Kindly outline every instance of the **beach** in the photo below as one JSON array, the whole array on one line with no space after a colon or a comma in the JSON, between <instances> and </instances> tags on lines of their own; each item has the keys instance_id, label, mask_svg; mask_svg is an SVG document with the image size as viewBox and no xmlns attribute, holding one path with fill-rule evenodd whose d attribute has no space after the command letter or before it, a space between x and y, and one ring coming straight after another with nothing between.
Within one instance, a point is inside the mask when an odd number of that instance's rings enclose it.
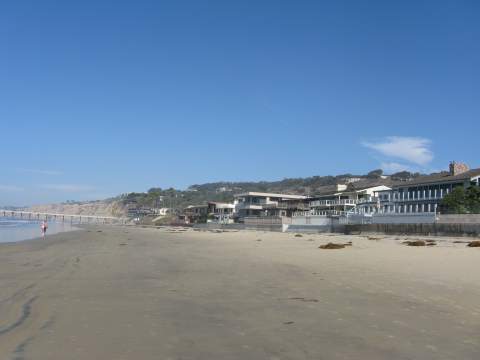
<instances>
[{"instance_id":1,"label":"beach","mask_svg":"<svg viewBox=\"0 0 480 360\"><path fill-rule=\"evenodd\" d=\"M307 234L243 231L196 231L192 229L115 227L86 227L79 231L56 234L45 239L0 245L0 360L57 360L104 359L109 360L212 359L480 359L480 248L470 248L449 238L436 238L437 246L412 247L402 244L406 236ZM318 247L328 243L353 244L341 249L322 249Z\"/></svg>"}]
</instances>

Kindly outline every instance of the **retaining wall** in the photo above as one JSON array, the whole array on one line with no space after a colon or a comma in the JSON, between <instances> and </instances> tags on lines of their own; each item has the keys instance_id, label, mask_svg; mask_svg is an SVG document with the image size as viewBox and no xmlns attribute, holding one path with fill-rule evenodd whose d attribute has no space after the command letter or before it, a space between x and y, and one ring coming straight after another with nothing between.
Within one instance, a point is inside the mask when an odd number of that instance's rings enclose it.
<instances>
[{"instance_id":1,"label":"retaining wall","mask_svg":"<svg viewBox=\"0 0 480 360\"><path fill-rule=\"evenodd\" d=\"M452 215L447 214L445 215L439 215L438 214L436 223L453 224L480 224L480 214L468 214L456 215L452 214Z\"/></svg>"},{"instance_id":2,"label":"retaining wall","mask_svg":"<svg viewBox=\"0 0 480 360\"><path fill-rule=\"evenodd\" d=\"M307 225L289 225L287 232L310 233L345 233L345 225L337 222L334 222L327 226Z\"/></svg>"},{"instance_id":3,"label":"retaining wall","mask_svg":"<svg viewBox=\"0 0 480 360\"><path fill-rule=\"evenodd\" d=\"M244 230L245 228L244 224L230 224L210 223L200 223L198 224L193 224L193 228L195 229L210 230L220 230L224 229L237 230Z\"/></svg>"},{"instance_id":4,"label":"retaining wall","mask_svg":"<svg viewBox=\"0 0 480 360\"><path fill-rule=\"evenodd\" d=\"M282 224L255 224L257 225L249 224L239 224L241 223L233 224L203 223L201 224L193 224L193 228L197 229L210 230L248 230L263 231L267 231L282 232Z\"/></svg>"},{"instance_id":5,"label":"retaining wall","mask_svg":"<svg viewBox=\"0 0 480 360\"><path fill-rule=\"evenodd\" d=\"M404 235L408 235L413 234L417 235L450 236L480 236L480 224L456 224L434 223L432 224L368 224L346 225L342 228L334 228L334 232L341 232L347 234L372 233L378 233Z\"/></svg>"},{"instance_id":6,"label":"retaining wall","mask_svg":"<svg viewBox=\"0 0 480 360\"><path fill-rule=\"evenodd\" d=\"M305 226L303 225L312 226L330 226L332 223L332 218L330 217L315 215L311 215L313 216L296 216L291 218L291 225L289 226Z\"/></svg>"},{"instance_id":7,"label":"retaining wall","mask_svg":"<svg viewBox=\"0 0 480 360\"><path fill-rule=\"evenodd\" d=\"M199 224L194 224L194 228L205 229L242 230L273 231L279 232L283 231L305 233L323 233L330 232L350 234L361 233L377 233L410 235L408 234L425 235L452 236L480 236L480 215L476 214L466 215L437 215L437 219L431 214L420 215L416 214L415 215L395 216L390 215L376 216L374 222L370 224L347 224L339 223L339 219L321 216L296 217L292 218L292 224L283 224L276 219L271 218L252 220L248 221L244 224L219 224L215 223Z\"/></svg>"},{"instance_id":8,"label":"retaining wall","mask_svg":"<svg viewBox=\"0 0 480 360\"><path fill-rule=\"evenodd\" d=\"M413 214L376 214L372 215L371 220L372 225L373 224L433 224L435 221L435 213L415 213Z\"/></svg>"}]
</instances>

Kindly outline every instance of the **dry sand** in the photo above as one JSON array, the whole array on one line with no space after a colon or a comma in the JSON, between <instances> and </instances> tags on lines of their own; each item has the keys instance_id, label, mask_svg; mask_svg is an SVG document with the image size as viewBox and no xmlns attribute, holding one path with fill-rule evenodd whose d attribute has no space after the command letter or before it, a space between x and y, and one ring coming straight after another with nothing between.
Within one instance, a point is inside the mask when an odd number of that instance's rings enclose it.
<instances>
[{"instance_id":1,"label":"dry sand","mask_svg":"<svg viewBox=\"0 0 480 360\"><path fill-rule=\"evenodd\" d=\"M47 239L0 245L0 360L46 360L253 359L480 359L480 248L467 248L465 244L453 244L452 239L437 239L437 247L411 247L401 244L405 237L381 237L310 235L252 232L207 232L105 227L55 235ZM321 244L350 242L354 244L341 249L318 249Z\"/></svg>"}]
</instances>

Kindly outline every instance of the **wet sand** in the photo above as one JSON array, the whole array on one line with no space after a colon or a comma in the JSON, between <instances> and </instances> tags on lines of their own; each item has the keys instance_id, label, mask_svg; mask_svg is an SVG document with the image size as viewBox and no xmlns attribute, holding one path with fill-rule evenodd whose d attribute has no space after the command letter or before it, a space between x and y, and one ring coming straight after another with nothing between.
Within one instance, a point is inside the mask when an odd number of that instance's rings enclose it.
<instances>
[{"instance_id":1,"label":"wet sand","mask_svg":"<svg viewBox=\"0 0 480 360\"><path fill-rule=\"evenodd\" d=\"M51 236L44 240L0 245L0 359L28 360L103 359L107 360L214 359L480 359L480 248L467 248L464 243L454 244L453 239L439 238L434 247L410 247L400 243L406 238L397 236L369 239L364 236L303 235L255 232L207 232L125 228L93 228ZM350 241L354 244L343 249L325 250L318 247L329 242L346 243Z\"/></svg>"}]
</instances>

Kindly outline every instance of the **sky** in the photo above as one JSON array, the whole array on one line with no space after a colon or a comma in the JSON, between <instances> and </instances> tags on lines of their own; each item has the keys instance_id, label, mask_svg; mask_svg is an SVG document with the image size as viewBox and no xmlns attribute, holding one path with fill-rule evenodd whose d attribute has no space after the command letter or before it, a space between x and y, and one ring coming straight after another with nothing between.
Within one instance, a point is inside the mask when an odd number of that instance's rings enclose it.
<instances>
[{"instance_id":1,"label":"sky","mask_svg":"<svg viewBox=\"0 0 480 360\"><path fill-rule=\"evenodd\" d=\"M430 172L446 169L450 160L462 161L479 168L477 141L480 130L480 1L472 0L337 1L225 0L37 1L3 1L0 5L0 145L2 164L0 172L0 205L24 205L71 200L92 200L155 187L184 189L193 184L217 181L254 181L346 173L361 174L380 167L387 173L403 170Z\"/></svg>"}]
</instances>

